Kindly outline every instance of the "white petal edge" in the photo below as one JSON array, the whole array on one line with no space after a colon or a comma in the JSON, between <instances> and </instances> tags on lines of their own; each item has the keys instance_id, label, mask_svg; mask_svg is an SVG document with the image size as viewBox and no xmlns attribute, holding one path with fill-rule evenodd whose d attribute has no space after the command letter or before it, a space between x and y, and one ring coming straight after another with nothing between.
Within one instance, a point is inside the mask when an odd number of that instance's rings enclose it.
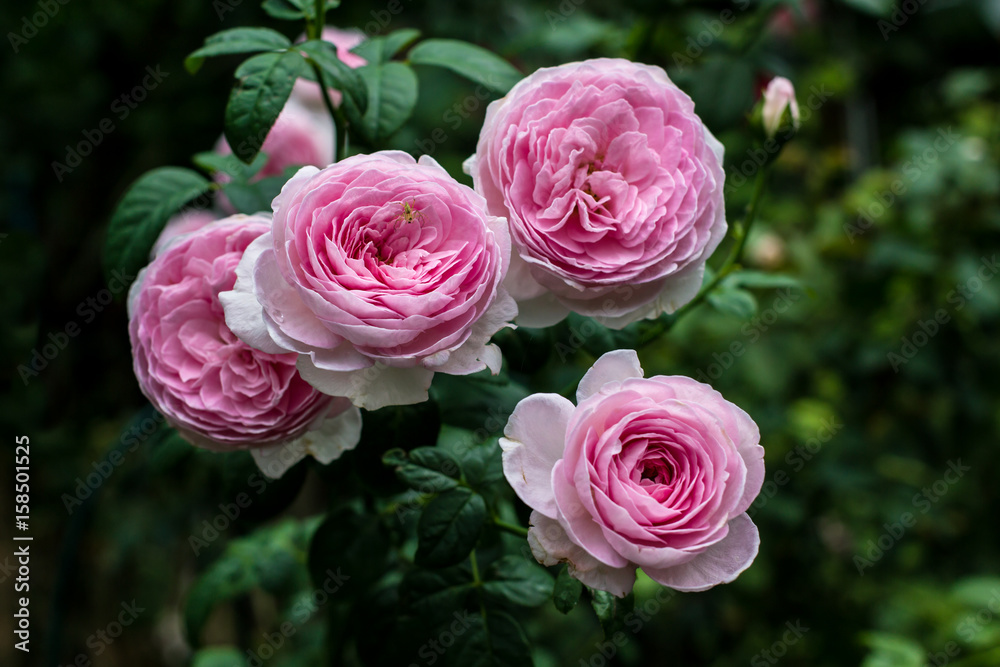
<instances>
[{"instance_id":1,"label":"white petal edge","mask_svg":"<svg viewBox=\"0 0 1000 667\"><path fill-rule=\"evenodd\" d=\"M665 313L670 314L689 302L698 294L703 281L705 265L704 262L685 268L669 277L665 282L661 291L651 303L631 313L618 317L601 318L599 322L612 329L619 330L632 323L644 319L654 319Z\"/></svg>"},{"instance_id":2,"label":"white petal edge","mask_svg":"<svg viewBox=\"0 0 1000 667\"><path fill-rule=\"evenodd\" d=\"M282 445L252 449L251 454L259 469L269 478L276 480L307 455L311 455L320 463L326 465L339 458L344 452L355 448L360 440L362 423L360 409L349 405L346 410L321 422L316 429L307 432L297 439Z\"/></svg>"},{"instance_id":3,"label":"white petal edge","mask_svg":"<svg viewBox=\"0 0 1000 667\"><path fill-rule=\"evenodd\" d=\"M536 511L531 514L528 541L533 555L540 564L549 566L564 562L568 563L569 574L591 588L602 590L623 598L634 589L636 567L631 565L621 568L614 568L606 565L591 556L584 550L572 542L558 522Z\"/></svg>"},{"instance_id":4,"label":"white petal edge","mask_svg":"<svg viewBox=\"0 0 1000 667\"><path fill-rule=\"evenodd\" d=\"M610 383L619 383L632 378L642 378L644 373L635 350L627 349L609 351L601 356L586 373L580 381L577 392L577 402L580 403L596 393L600 392L602 387Z\"/></svg>"},{"instance_id":5,"label":"white petal edge","mask_svg":"<svg viewBox=\"0 0 1000 667\"><path fill-rule=\"evenodd\" d=\"M318 390L329 395L346 397L357 407L373 410L392 405L410 405L429 400L428 390L435 372L420 367L408 368L397 368L377 363L371 367L355 371L331 371L319 368L305 355L299 355L297 367L302 377Z\"/></svg>"},{"instance_id":6,"label":"white petal edge","mask_svg":"<svg viewBox=\"0 0 1000 667\"><path fill-rule=\"evenodd\" d=\"M517 404L504 429L504 436L499 441L502 452L503 469L505 476L519 498L533 509L554 520L558 512L552 486L552 468L563 456L567 426L575 408L569 400L557 394L534 394L522 400Z\"/></svg>"},{"instance_id":7,"label":"white petal edge","mask_svg":"<svg viewBox=\"0 0 1000 667\"><path fill-rule=\"evenodd\" d=\"M513 326L511 323L517 315L517 304L503 288L499 288L494 302L472 326L469 338L459 347L451 352L443 363L426 366L431 370L456 375L465 375L489 368L493 376L501 372L502 356L498 347L488 343L492 336L505 327Z\"/></svg>"},{"instance_id":8,"label":"white petal edge","mask_svg":"<svg viewBox=\"0 0 1000 667\"><path fill-rule=\"evenodd\" d=\"M237 266L236 272L237 278L233 289L219 294L219 298L224 310L226 324L233 333L250 346L267 353L278 354L292 351L275 343L269 334L263 315L263 308L254 294L253 277L254 268L260 255L272 246L272 233L265 233L249 244Z\"/></svg>"}]
</instances>

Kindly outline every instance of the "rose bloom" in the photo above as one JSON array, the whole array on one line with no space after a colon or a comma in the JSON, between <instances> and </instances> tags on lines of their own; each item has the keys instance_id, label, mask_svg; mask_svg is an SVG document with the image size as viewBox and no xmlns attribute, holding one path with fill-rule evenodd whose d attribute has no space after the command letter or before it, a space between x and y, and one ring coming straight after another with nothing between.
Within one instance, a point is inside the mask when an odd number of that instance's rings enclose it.
<instances>
[{"instance_id":1,"label":"rose bloom","mask_svg":"<svg viewBox=\"0 0 1000 667\"><path fill-rule=\"evenodd\" d=\"M367 64L368 60L350 51L365 40L365 34L358 30L345 30L327 26L323 30L322 39L335 45L338 59L349 67L355 69ZM318 113L328 114L323 100L320 87L317 83L300 77L296 82L291 95L291 99ZM342 100L342 92L331 88L329 92L333 103L335 107L339 106ZM301 35L298 41L302 42L308 39L306 35Z\"/></svg>"},{"instance_id":2,"label":"rose bloom","mask_svg":"<svg viewBox=\"0 0 1000 667\"><path fill-rule=\"evenodd\" d=\"M552 325L571 312L597 317L608 327L620 328L633 321L671 312L692 299L701 285L705 262L725 235L723 148L694 112L694 104L660 68L618 59L597 59L538 70L488 107L476 154L465 163L478 191L486 197L492 214L508 217L515 251L506 285L519 305L519 324L537 327Z\"/></svg>"},{"instance_id":3,"label":"rose bloom","mask_svg":"<svg viewBox=\"0 0 1000 667\"><path fill-rule=\"evenodd\" d=\"M603 355L582 379L577 392L578 406L557 394L534 394L518 403L500 440L505 476L521 499L532 508L528 541L537 560L547 566L566 561L570 574L587 585L622 597L632 590L637 566L660 584L682 591L701 591L733 580L754 561L759 545L758 531L746 513L761 487L765 471L757 426L748 415L707 385L682 376L657 376L645 379L634 350L618 350Z\"/></svg>"},{"instance_id":4,"label":"rose bloom","mask_svg":"<svg viewBox=\"0 0 1000 667\"><path fill-rule=\"evenodd\" d=\"M261 451L281 445L298 451L297 457L282 456L285 465L263 470L274 477L307 452L326 463L356 444L360 436L360 414L348 401L323 395L300 377L295 366L296 354L267 354L245 344L226 326L219 293L231 289L236 281L238 263L249 243L270 231L267 217L236 215L171 239L139 275L129 293L129 331L136 377L144 394L185 439L198 446L219 451L251 448L259 462ZM271 461L279 458L268 452Z\"/></svg>"},{"instance_id":5,"label":"rose bloom","mask_svg":"<svg viewBox=\"0 0 1000 667\"><path fill-rule=\"evenodd\" d=\"M354 404L369 409L424 401L435 371L462 375L488 368L499 373L502 355L488 340L516 315L516 305L500 285L506 271L510 251L505 219L488 215L482 198L450 177L433 159L425 156L418 162L404 152L390 151L354 156L323 169L303 168L288 182L273 203L274 215L271 232L251 243L241 262L241 279L222 298L228 324L244 341L268 353L299 352L298 370L313 385L329 395L349 397Z\"/></svg>"}]
</instances>

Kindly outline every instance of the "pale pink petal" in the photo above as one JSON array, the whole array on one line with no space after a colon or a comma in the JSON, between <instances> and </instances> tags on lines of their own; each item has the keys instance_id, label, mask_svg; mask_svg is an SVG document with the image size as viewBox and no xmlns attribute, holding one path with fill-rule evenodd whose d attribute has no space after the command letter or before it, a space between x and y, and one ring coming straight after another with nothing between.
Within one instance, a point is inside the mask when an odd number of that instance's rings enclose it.
<instances>
[{"instance_id":1,"label":"pale pink petal","mask_svg":"<svg viewBox=\"0 0 1000 667\"><path fill-rule=\"evenodd\" d=\"M623 380L634 378L642 378L644 374L636 352L632 350L616 350L603 354L586 373L579 383L577 394L577 402L581 403L594 394L600 392L605 385L613 384L606 389L609 393L615 391Z\"/></svg>"},{"instance_id":2,"label":"pale pink petal","mask_svg":"<svg viewBox=\"0 0 1000 667\"><path fill-rule=\"evenodd\" d=\"M569 574L591 588L608 592L619 597L625 597L634 588L636 567L629 565L619 568L610 567L594 558L578 545L574 544L558 522L536 511L530 516L528 542L535 559L544 565L550 566L565 562L568 566Z\"/></svg>"},{"instance_id":3,"label":"pale pink petal","mask_svg":"<svg viewBox=\"0 0 1000 667\"><path fill-rule=\"evenodd\" d=\"M304 379L323 393L333 396L342 396L350 399L354 405L369 410L374 410L391 405L410 405L428 400L428 392L434 372L419 367L411 368L399 368L377 364L362 370L342 372L325 370L315 366L308 357L303 355L298 359L298 369Z\"/></svg>"},{"instance_id":4,"label":"pale pink petal","mask_svg":"<svg viewBox=\"0 0 1000 667\"><path fill-rule=\"evenodd\" d=\"M656 581L668 587L682 591L702 591L734 580L751 565L759 549L759 533L751 519L745 514L740 514L729 522L729 534L721 541L711 546L692 560L684 564L659 570L644 568L644 572Z\"/></svg>"},{"instance_id":5,"label":"pale pink petal","mask_svg":"<svg viewBox=\"0 0 1000 667\"><path fill-rule=\"evenodd\" d=\"M508 420L500 446L503 451L503 465L505 476L518 496L529 506L554 520L557 514L551 479L553 467L562 456L566 433L566 426L574 408L572 403L558 394L534 394L519 402Z\"/></svg>"}]
</instances>

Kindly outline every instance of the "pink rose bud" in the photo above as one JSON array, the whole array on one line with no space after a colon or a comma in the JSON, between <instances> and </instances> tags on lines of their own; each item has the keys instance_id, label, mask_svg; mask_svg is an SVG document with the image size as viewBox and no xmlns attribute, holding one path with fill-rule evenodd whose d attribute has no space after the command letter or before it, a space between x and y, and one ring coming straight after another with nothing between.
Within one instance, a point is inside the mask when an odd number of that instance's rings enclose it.
<instances>
[{"instance_id":1,"label":"pink rose bud","mask_svg":"<svg viewBox=\"0 0 1000 667\"><path fill-rule=\"evenodd\" d=\"M227 323L240 338L258 349L276 354L292 351L299 353L298 367L304 378L328 395L348 397L356 405L370 409L423 402L435 371L463 376L489 367L494 374L500 371L501 353L488 340L516 316L516 305L501 286L510 255L506 220L486 214L485 203L472 189L457 182L430 157L417 161L402 151L385 151L373 154L352 156L320 171L310 166L299 171L275 199L272 229L249 246L240 264L240 277L232 291L222 294Z\"/></svg>"},{"instance_id":2,"label":"pink rose bud","mask_svg":"<svg viewBox=\"0 0 1000 667\"><path fill-rule=\"evenodd\" d=\"M519 306L518 324L537 328L557 323L571 311L595 317L612 329L675 310L695 296L701 284L705 263L725 235L723 148L695 113L693 101L659 68L619 59L595 59L536 71L488 107L476 154L465 163L478 191L486 197L491 214L508 217L515 251L506 285Z\"/></svg>"},{"instance_id":3,"label":"pink rose bud","mask_svg":"<svg viewBox=\"0 0 1000 667\"><path fill-rule=\"evenodd\" d=\"M763 94L762 121L767 138L773 138L781 127L791 125L794 129L798 129L800 120L800 113L795 94L794 86L788 79L781 77L775 77L768 84ZM789 112L790 122L785 120L786 111Z\"/></svg>"},{"instance_id":4,"label":"pink rose bud","mask_svg":"<svg viewBox=\"0 0 1000 667\"><path fill-rule=\"evenodd\" d=\"M746 513L761 488L765 474L758 429L750 417L707 385L682 376L657 376L645 379L634 350L617 350L601 356L580 382L576 405L558 394L535 394L521 401L512 413L500 442L505 476L519 497L532 508L528 541L536 560L547 566L567 561L571 575L591 587L622 597L632 591L638 566L656 582L680 591L699 591L733 581L755 559L759 544L758 531Z\"/></svg>"},{"instance_id":5,"label":"pink rose bud","mask_svg":"<svg viewBox=\"0 0 1000 667\"><path fill-rule=\"evenodd\" d=\"M296 354L271 354L254 349L239 339L226 325L219 293L232 289L236 281L239 260L250 243L270 230L267 217L237 215L208 225L170 242L139 275L129 293L129 331L136 377L144 394L185 439L200 447L221 451L250 448L259 462L262 449L290 448L293 455L266 453L270 459L283 463L263 471L274 478L308 452L326 463L357 444L360 434L360 413L345 400L332 398L314 389L296 372Z\"/></svg>"},{"instance_id":6,"label":"pink rose bud","mask_svg":"<svg viewBox=\"0 0 1000 667\"><path fill-rule=\"evenodd\" d=\"M355 69L367 64L368 60L350 51L365 40L365 34L357 30L343 30L332 27L325 27L322 34L322 40L336 45L338 59L349 67ZM328 113L322 98L321 89L317 83L300 77L295 83L291 96L292 100L318 113ZM334 89L329 89L331 100L335 107L339 107L342 100L342 93ZM301 35L298 41L302 42L307 40L307 36Z\"/></svg>"}]
</instances>

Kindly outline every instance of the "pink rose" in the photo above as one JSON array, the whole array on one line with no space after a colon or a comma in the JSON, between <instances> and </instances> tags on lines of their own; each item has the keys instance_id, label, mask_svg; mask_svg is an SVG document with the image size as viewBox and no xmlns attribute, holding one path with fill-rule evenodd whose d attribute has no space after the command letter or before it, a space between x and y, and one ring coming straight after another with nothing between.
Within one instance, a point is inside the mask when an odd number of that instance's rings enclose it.
<instances>
[{"instance_id":1,"label":"pink rose","mask_svg":"<svg viewBox=\"0 0 1000 667\"><path fill-rule=\"evenodd\" d=\"M707 385L682 376L657 376L645 379L634 350L618 350L602 355L579 383L576 406L557 394L535 394L518 403L500 440L505 476L521 499L532 508L528 540L535 558L545 565L568 562L570 574L587 585L622 597L632 590L637 566L662 585L684 591L699 591L734 580L754 560L759 544L757 529L745 512L761 488L764 475L763 450L759 444L759 431L750 417Z\"/></svg>"},{"instance_id":2,"label":"pink rose","mask_svg":"<svg viewBox=\"0 0 1000 667\"><path fill-rule=\"evenodd\" d=\"M330 395L348 397L361 408L411 404L425 400L434 372L462 375L488 368L499 373L501 354L488 340L517 314L514 302L501 287L510 252L505 219L487 215L482 198L450 177L432 158L424 157L418 162L404 152L390 151L354 156L323 169L303 168L288 182L275 200L272 230L249 246L241 262L241 279L222 298L230 328L247 343L268 352L298 351L300 372L313 386Z\"/></svg>"},{"instance_id":3,"label":"pink rose","mask_svg":"<svg viewBox=\"0 0 1000 667\"><path fill-rule=\"evenodd\" d=\"M255 349L238 339L226 325L218 294L231 289L237 279L237 265L248 245L270 229L267 217L238 215L208 225L168 244L140 274L129 293L129 330L136 376L143 393L185 439L200 447L219 451L266 448L281 445L314 455L325 463L356 444L360 435L360 413L345 400L334 399L319 392L299 376L295 366L296 354L269 354ZM283 468L264 469L271 476L281 475ZM308 433L318 429L322 437Z\"/></svg>"},{"instance_id":4,"label":"pink rose","mask_svg":"<svg viewBox=\"0 0 1000 667\"><path fill-rule=\"evenodd\" d=\"M357 30L344 30L332 27L325 27L322 34L322 39L335 45L338 59L350 68L356 69L367 64L368 60L350 51L366 39L365 33ZM296 81L293 89L291 99L318 113L328 113L322 98L320 86L315 82L301 78ZM336 107L340 105L342 98L342 93L334 89L330 89L331 100ZM298 41L302 42L307 40L307 35L301 35Z\"/></svg>"},{"instance_id":5,"label":"pink rose","mask_svg":"<svg viewBox=\"0 0 1000 667\"><path fill-rule=\"evenodd\" d=\"M701 285L705 262L725 235L723 148L695 114L693 103L660 68L618 59L595 59L536 71L488 107L476 154L465 164L478 192L486 196L491 214L508 217L515 251L505 285L519 304L519 324L536 327L552 325L571 312L597 317L608 326L618 329L633 321L673 311L693 298Z\"/></svg>"}]
</instances>

